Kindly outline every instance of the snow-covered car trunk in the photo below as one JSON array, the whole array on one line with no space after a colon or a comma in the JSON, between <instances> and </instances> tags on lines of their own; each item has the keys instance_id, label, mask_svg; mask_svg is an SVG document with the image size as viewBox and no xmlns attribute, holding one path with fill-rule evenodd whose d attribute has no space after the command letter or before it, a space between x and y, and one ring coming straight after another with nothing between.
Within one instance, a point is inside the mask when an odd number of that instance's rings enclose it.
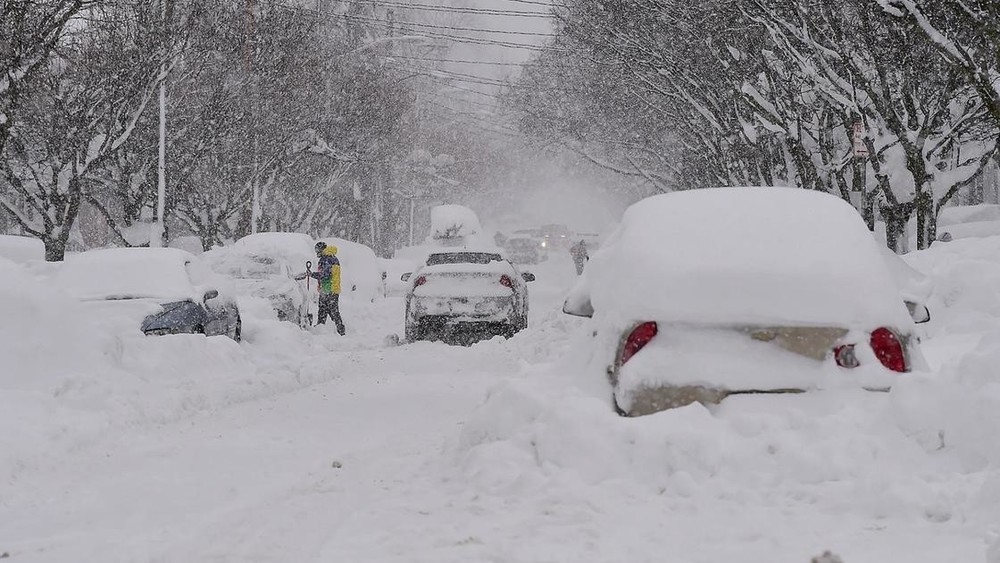
<instances>
[{"instance_id":1,"label":"snow-covered car trunk","mask_svg":"<svg viewBox=\"0 0 1000 563\"><path fill-rule=\"evenodd\" d=\"M629 208L620 227L594 257L567 301L567 310L585 314L592 311L597 330L593 368L610 378L617 407L625 414L640 415L697 401L713 403L733 393L793 392L846 384L872 389L888 389L896 373L923 367L910 316L874 241L852 207L832 196L802 190L775 188L721 188L654 196Z\"/></svg>"}]
</instances>

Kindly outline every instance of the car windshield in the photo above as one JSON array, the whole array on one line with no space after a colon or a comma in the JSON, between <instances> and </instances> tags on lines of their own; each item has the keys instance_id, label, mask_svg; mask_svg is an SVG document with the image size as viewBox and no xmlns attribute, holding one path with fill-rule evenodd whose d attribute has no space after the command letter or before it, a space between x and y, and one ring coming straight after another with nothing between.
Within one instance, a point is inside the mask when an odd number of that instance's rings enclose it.
<instances>
[{"instance_id":1,"label":"car windshield","mask_svg":"<svg viewBox=\"0 0 1000 563\"><path fill-rule=\"evenodd\" d=\"M231 267L228 272L230 276L239 279L245 279L258 280L265 279L280 275L282 274L281 264L273 258L265 256L253 256L247 261Z\"/></svg>"},{"instance_id":2,"label":"car windshield","mask_svg":"<svg viewBox=\"0 0 1000 563\"><path fill-rule=\"evenodd\" d=\"M450 253L438 253L430 255L427 260L427 266L431 266L445 264L487 264L493 261L502 261L502 257L498 254L491 253L469 252L454 252Z\"/></svg>"}]
</instances>

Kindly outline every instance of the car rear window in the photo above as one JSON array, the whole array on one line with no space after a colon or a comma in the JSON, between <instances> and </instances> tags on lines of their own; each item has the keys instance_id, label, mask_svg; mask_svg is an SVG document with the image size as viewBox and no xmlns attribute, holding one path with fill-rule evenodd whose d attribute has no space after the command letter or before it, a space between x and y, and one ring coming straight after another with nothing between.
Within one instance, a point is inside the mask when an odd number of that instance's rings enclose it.
<instances>
[{"instance_id":1,"label":"car rear window","mask_svg":"<svg viewBox=\"0 0 1000 563\"><path fill-rule=\"evenodd\" d=\"M454 252L452 253L441 253L431 254L427 260L427 266L431 266L445 264L461 264L465 263L472 264L487 264L493 261L502 261L502 257L498 254L490 253L464 252Z\"/></svg>"}]
</instances>

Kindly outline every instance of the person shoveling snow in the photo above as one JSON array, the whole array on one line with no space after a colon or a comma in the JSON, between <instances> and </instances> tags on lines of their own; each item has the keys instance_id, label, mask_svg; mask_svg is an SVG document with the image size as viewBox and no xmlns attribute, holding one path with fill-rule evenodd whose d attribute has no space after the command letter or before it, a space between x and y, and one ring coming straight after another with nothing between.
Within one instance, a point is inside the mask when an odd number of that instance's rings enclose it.
<instances>
[{"instance_id":1,"label":"person shoveling snow","mask_svg":"<svg viewBox=\"0 0 1000 563\"><path fill-rule=\"evenodd\" d=\"M321 242L316 242L315 249L318 260L318 271L312 272L307 262L307 272L295 276L297 280L312 278L318 281L319 300L317 324L325 324L328 316L336 325L339 335L346 335L346 330L339 309L339 299L341 291L341 268L337 253L337 247Z\"/></svg>"}]
</instances>

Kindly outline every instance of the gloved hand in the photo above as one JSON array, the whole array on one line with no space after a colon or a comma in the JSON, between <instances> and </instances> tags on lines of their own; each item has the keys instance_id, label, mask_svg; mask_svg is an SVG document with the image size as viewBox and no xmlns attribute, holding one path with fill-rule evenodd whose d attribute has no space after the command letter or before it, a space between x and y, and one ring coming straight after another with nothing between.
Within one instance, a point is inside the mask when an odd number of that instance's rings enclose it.
<instances>
[{"instance_id":1,"label":"gloved hand","mask_svg":"<svg viewBox=\"0 0 1000 563\"><path fill-rule=\"evenodd\" d=\"M295 280L300 281L305 279L310 276L309 275L308 273L304 272L303 273L297 274L294 278Z\"/></svg>"}]
</instances>

